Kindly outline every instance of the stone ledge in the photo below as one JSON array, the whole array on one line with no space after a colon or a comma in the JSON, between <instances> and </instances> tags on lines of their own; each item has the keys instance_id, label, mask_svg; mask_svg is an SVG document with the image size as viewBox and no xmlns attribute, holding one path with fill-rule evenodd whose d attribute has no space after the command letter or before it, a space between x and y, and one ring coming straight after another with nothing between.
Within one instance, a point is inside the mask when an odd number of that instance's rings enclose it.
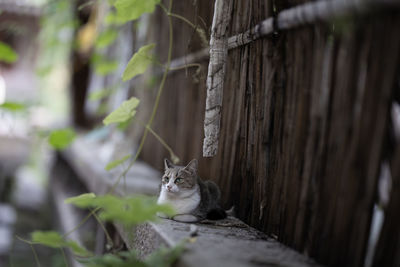
<instances>
[{"instance_id":1,"label":"stone ledge","mask_svg":"<svg viewBox=\"0 0 400 267\"><path fill-rule=\"evenodd\" d=\"M189 242L184 246L188 249L183 254L176 266L202 267L207 266L229 267L252 266L319 266L307 257L285 246L233 217L228 217L227 219L218 221L205 221L201 223L194 224L196 231L194 242ZM172 220L160 219L159 223L146 223L133 229L126 229L119 224L115 224L117 230L129 249L136 249L141 257L146 256L161 246L174 246L192 235L191 224L177 222ZM99 160L95 144L88 144L84 138L78 138L70 149L63 154L73 169L79 174L80 178L90 190L97 194L103 194L109 189L114 181L112 177L119 173L109 173L103 170L105 163ZM144 163L136 163L127 176L127 194L139 193L156 195L158 191L159 178L161 174ZM116 192L123 193L121 185Z\"/></svg>"},{"instance_id":2,"label":"stone ledge","mask_svg":"<svg viewBox=\"0 0 400 267\"><path fill-rule=\"evenodd\" d=\"M231 267L252 266L297 266L301 267L310 266L320 266L310 259L270 238L234 217L228 217L227 219L218 221L207 221L195 224L196 230L196 234L193 242L185 243L186 251L181 257L176 266L204 267L205 266ZM177 222L171 220L161 219L160 223L147 223L137 227L134 238L129 234L129 231L118 225L117 228L125 242L130 249L136 249L142 257L152 252L161 245L174 246L178 244L183 240L192 236L193 231L190 224Z\"/></svg>"}]
</instances>

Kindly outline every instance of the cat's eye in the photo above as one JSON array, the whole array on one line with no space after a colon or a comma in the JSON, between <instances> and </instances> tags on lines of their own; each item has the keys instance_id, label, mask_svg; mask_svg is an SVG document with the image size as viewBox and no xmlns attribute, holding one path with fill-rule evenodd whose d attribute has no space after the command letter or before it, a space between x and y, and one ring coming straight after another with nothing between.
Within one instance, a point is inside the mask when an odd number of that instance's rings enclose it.
<instances>
[{"instance_id":1,"label":"cat's eye","mask_svg":"<svg viewBox=\"0 0 400 267\"><path fill-rule=\"evenodd\" d=\"M164 179L164 182L168 183L169 181L169 177L164 176L166 177L162 178Z\"/></svg>"},{"instance_id":2,"label":"cat's eye","mask_svg":"<svg viewBox=\"0 0 400 267\"><path fill-rule=\"evenodd\" d=\"M177 183L182 183L183 181L183 179L181 178L176 178L175 181L175 183L179 184Z\"/></svg>"}]
</instances>

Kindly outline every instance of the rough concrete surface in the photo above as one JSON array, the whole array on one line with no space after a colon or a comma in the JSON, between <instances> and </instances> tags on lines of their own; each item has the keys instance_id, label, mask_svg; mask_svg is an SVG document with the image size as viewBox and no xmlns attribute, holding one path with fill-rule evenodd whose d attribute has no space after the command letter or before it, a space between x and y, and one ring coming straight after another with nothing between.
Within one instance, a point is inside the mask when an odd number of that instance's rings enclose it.
<instances>
[{"instance_id":1,"label":"rough concrete surface","mask_svg":"<svg viewBox=\"0 0 400 267\"><path fill-rule=\"evenodd\" d=\"M193 238L193 227L189 224L163 219L158 223L147 223L137 227L134 238L126 236L129 231L124 231L122 227L117 227L129 248L137 249L142 257L146 256L162 245L174 246L186 239L191 239L185 244L186 250L176 265L180 267L187 266L193 267L216 266L220 267L261 266L319 266L306 257L283 245L273 239L250 227L234 217L228 217L227 219L218 221L206 221L195 224L196 228L195 233Z\"/></svg>"}]
</instances>

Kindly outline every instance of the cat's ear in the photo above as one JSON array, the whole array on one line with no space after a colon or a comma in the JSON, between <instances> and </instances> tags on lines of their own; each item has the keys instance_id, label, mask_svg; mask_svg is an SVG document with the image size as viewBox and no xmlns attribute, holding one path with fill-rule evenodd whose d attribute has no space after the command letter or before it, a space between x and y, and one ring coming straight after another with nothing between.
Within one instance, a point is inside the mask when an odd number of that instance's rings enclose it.
<instances>
[{"instance_id":1,"label":"cat's ear","mask_svg":"<svg viewBox=\"0 0 400 267\"><path fill-rule=\"evenodd\" d=\"M173 167L173 165L169 160L165 158L164 161L164 163L165 169L169 169L169 168Z\"/></svg>"},{"instance_id":2,"label":"cat's ear","mask_svg":"<svg viewBox=\"0 0 400 267\"><path fill-rule=\"evenodd\" d=\"M197 172L198 167L198 163L197 159L192 159L194 160L191 160L185 168L187 170L193 173Z\"/></svg>"}]
</instances>

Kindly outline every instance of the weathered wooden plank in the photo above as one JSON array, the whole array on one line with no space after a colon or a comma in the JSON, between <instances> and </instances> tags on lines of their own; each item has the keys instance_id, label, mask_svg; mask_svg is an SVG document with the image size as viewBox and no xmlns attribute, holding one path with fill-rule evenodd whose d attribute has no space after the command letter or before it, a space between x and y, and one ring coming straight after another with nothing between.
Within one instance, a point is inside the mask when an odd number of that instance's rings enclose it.
<instances>
[{"instance_id":1,"label":"weathered wooden plank","mask_svg":"<svg viewBox=\"0 0 400 267\"><path fill-rule=\"evenodd\" d=\"M382 81L393 82L392 65L400 64L391 55L395 21L389 22L378 14L365 20L343 20L344 31L340 33L336 23L334 33L332 23L320 24L280 33L254 42L243 47L229 51L228 58L228 70L224 91L220 146L220 153L213 159L201 158L202 127L205 93L204 84L194 84L185 72L175 73L168 78L165 98L161 102L155 125L156 129L177 152L178 156L185 162L195 157L200 158L200 175L206 179L213 179L221 186L226 209L234 205L240 218L291 246L331 265L358 266L363 262L372 206L374 200L377 170L380 160L381 144L385 138L383 132L386 116L384 110L391 97ZM273 4L278 11L307 1L234 1L230 36L244 32L272 14ZM150 139L142 155L144 159L158 168L162 168L162 158L168 156L162 146ZM200 7L205 3L198 1Z\"/></svg>"},{"instance_id":2,"label":"weathered wooden plank","mask_svg":"<svg viewBox=\"0 0 400 267\"><path fill-rule=\"evenodd\" d=\"M206 81L207 89L206 106L205 110L204 129L203 152L203 157L212 157L216 155L218 150L220 132L221 116L224 82L226 70L226 63L228 51L228 27L230 23L232 3L232 0L215 0L213 21L211 30L210 47L210 56L208 69L207 82Z\"/></svg>"}]
</instances>

